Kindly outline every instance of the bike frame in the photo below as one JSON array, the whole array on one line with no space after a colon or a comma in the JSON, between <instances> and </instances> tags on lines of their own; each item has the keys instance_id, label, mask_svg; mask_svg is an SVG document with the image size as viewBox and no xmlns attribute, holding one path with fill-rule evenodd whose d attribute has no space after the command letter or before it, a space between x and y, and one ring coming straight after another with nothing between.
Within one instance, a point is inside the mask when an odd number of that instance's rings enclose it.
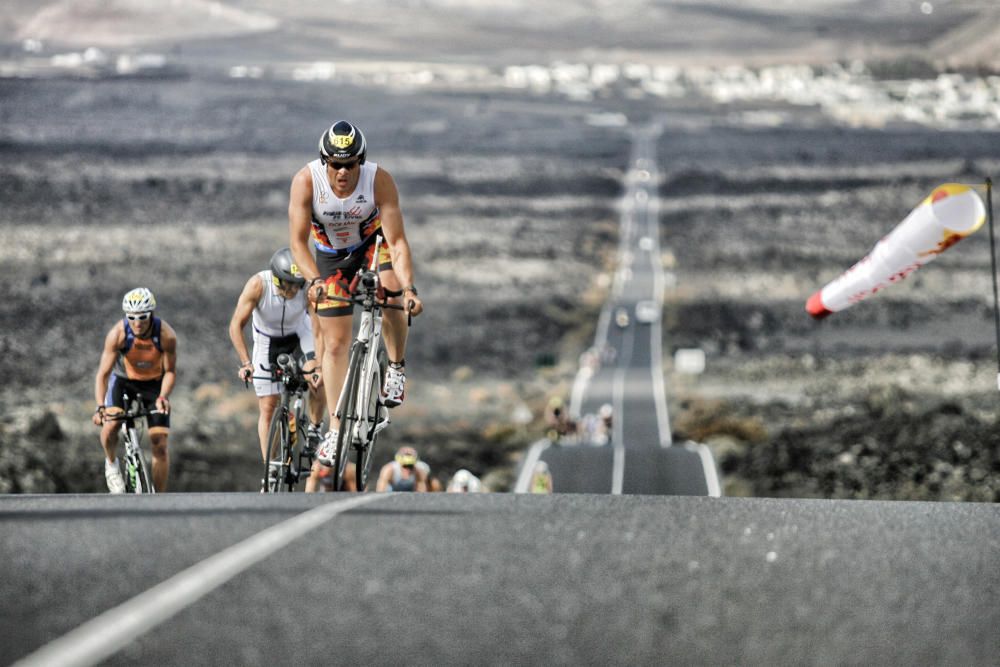
<instances>
[{"instance_id":1,"label":"bike frame","mask_svg":"<svg viewBox=\"0 0 1000 667\"><path fill-rule=\"evenodd\" d=\"M140 445L140 439L136 423L137 419L144 418L153 411L147 411L141 397L133 398L126 392L123 396L123 403L126 409L122 415L113 415L109 418L121 421L120 432L124 446L124 458L126 485L132 487L131 492L136 494L149 493L156 493L151 477L151 469L146 460ZM137 406L135 411L131 411L131 405L134 400Z\"/></svg>"},{"instance_id":2,"label":"bike frame","mask_svg":"<svg viewBox=\"0 0 1000 667\"><path fill-rule=\"evenodd\" d=\"M268 451L265 462L265 490L269 492L287 490L291 492L304 475L310 474L313 458L302 453L302 447L296 447L296 443L305 436L300 430L306 417L305 396L308 391L308 386L296 361L287 355L283 354L278 356L278 369L263 368L273 373L269 376L253 376L254 379L263 379L281 383L279 403L272 418L272 426L277 419L278 428L284 430L279 436L282 444L278 459L272 459L270 449L271 432L269 427L268 440ZM269 470L272 465L277 465L277 477L275 488L268 488L270 484Z\"/></svg>"},{"instance_id":3,"label":"bike frame","mask_svg":"<svg viewBox=\"0 0 1000 667\"><path fill-rule=\"evenodd\" d=\"M358 490L363 491L370 467L371 451L376 436L389 425L388 410L377 400L372 406L371 397L381 393L383 373L379 363L379 353L382 340L383 308L399 308L385 302L385 294L377 271L378 249L382 239L380 235L375 238L375 250L370 266L358 274L350 286L351 298L342 300L360 305L362 310L358 332L351 346L347 377L337 402L337 415L340 422L335 469L335 488L341 489L349 449L356 451ZM358 283L362 288L355 294ZM360 356L360 367L356 361Z\"/></svg>"}]
</instances>

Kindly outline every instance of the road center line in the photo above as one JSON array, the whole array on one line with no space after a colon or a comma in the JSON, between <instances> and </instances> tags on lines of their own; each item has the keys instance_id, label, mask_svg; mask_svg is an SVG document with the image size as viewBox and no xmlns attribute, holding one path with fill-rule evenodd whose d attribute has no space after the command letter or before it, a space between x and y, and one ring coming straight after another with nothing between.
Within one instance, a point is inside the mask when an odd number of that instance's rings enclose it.
<instances>
[{"instance_id":1,"label":"road center line","mask_svg":"<svg viewBox=\"0 0 1000 667\"><path fill-rule=\"evenodd\" d=\"M624 401L626 377L631 361L634 344L635 330L633 327L623 339L623 349L619 360L619 365L615 372L612 389L613 412L612 425L613 432L612 436L613 456L612 481L611 493L620 495L623 491L625 460L624 430L623 426L624 416Z\"/></svg>"},{"instance_id":2,"label":"road center line","mask_svg":"<svg viewBox=\"0 0 1000 667\"><path fill-rule=\"evenodd\" d=\"M345 501L326 503L266 529L186 569L148 590L97 616L14 663L15 667L54 665L78 667L94 665L116 653L134 640L250 567L266 558L288 544L342 513L384 497L376 494L366 494Z\"/></svg>"}]
</instances>

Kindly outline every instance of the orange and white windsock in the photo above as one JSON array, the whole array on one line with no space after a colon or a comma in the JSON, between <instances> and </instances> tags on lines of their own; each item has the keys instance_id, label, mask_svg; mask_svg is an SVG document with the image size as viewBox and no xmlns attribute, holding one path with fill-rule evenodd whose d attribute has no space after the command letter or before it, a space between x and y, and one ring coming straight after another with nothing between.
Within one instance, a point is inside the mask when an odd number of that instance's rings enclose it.
<instances>
[{"instance_id":1,"label":"orange and white windsock","mask_svg":"<svg viewBox=\"0 0 1000 667\"><path fill-rule=\"evenodd\" d=\"M970 186L959 184L945 184L939 186L894 229L877 243L870 253L836 279L811 296L806 303L806 310L812 317L819 319L848 307L903 279L959 241L979 229L985 222L985 206L979 194Z\"/></svg>"}]
</instances>

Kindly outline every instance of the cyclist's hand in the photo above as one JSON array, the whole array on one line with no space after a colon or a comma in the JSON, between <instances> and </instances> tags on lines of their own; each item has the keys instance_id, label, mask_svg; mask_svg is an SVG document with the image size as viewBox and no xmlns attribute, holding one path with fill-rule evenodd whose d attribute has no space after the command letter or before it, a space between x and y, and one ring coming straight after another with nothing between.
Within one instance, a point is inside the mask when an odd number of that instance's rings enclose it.
<instances>
[{"instance_id":1,"label":"cyclist's hand","mask_svg":"<svg viewBox=\"0 0 1000 667\"><path fill-rule=\"evenodd\" d=\"M419 297L411 292L405 292L403 296L405 312L410 316L414 316L418 315L422 312L423 308L422 302Z\"/></svg>"},{"instance_id":2,"label":"cyclist's hand","mask_svg":"<svg viewBox=\"0 0 1000 667\"><path fill-rule=\"evenodd\" d=\"M238 375L239 379L245 383L249 383L253 373L252 364L249 363L242 366L238 369Z\"/></svg>"},{"instance_id":3,"label":"cyclist's hand","mask_svg":"<svg viewBox=\"0 0 1000 667\"><path fill-rule=\"evenodd\" d=\"M165 396L159 396L156 400L156 408L164 414L169 414L170 410L170 404L168 400Z\"/></svg>"},{"instance_id":4,"label":"cyclist's hand","mask_svg":"<svg viewBox=\"0 0 1000 667\"><path fill-rule=\"evenodd\" d=\"M303 374L312 388L317 389L322 385L322 377L320 373L320 369L318 363L308 368L303 368Z\"/></svg>"},{"instance_id":5,"label":"cyclist's hand","mask_svg":"<svg viewBox=\"0 0 1000 667\"><path fill-rule=\"evenodd\" d=\"M318 279L309 285L307 293L307 297L310 303L315 304L324 301L327 295L327 291L325 281Z\"/></svg>"},{"instance_id":6,"label":"cyclist's hand","mask_svg":"<svg viewBox=\"0 0 1000 667\"><path fill-rule=\"evenodd\" d=\"M98 426L102 426L104 422L104 411L103 406L94 411L92 418L92 422Z\"/></svg>"}]
</instances>

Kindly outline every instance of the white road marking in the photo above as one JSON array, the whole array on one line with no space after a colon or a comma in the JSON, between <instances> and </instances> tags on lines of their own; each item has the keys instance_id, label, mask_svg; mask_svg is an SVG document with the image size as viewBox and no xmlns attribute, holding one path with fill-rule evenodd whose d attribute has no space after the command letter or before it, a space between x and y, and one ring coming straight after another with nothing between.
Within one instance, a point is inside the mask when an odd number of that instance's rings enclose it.
<instances>
[{"instance_id":1,"label":"white road marking","mask_svg":"<svg viewBox=\"0 0 1000 667\"><path fill-rule=\"evenodd\" d=\"M694 443L702 464L705 477L708 496L713 497L722 497L718 473L713 456L709 448L704 443Z\"/></svg>"},{"instance_id":2,"label":"white road marking","mask_svg":"<svg viewBox=\"0 0 1000 667\"><path fill-rule=\"evenodd\" d=\"M634 346L635 328L633 327L625 338L622 352L619 361L619 366L616 370L612 386L613 417L612 424L613 432L612 436L613 456L612 483L611 494L622 495L623 488L625 465L625 453L623 424L625 387L626 375L628 371Z\"/></svg>"},{"instance_id":3,"label":"white road marking","mask_svg":"<svg viewBox=\"0 0 1000 667\"><path fill-rule=\"evenodd\" d=\"M63 667L80 667L94 665L116 653L134 640L250 567L261 561L288 544L342 513L384 497L376 494L366 494L349 500L327 503L268 528L192 566L133 598L97 616L14 663L15 667L38 667L56 665Z\"/></svg>"}]
</instances>

